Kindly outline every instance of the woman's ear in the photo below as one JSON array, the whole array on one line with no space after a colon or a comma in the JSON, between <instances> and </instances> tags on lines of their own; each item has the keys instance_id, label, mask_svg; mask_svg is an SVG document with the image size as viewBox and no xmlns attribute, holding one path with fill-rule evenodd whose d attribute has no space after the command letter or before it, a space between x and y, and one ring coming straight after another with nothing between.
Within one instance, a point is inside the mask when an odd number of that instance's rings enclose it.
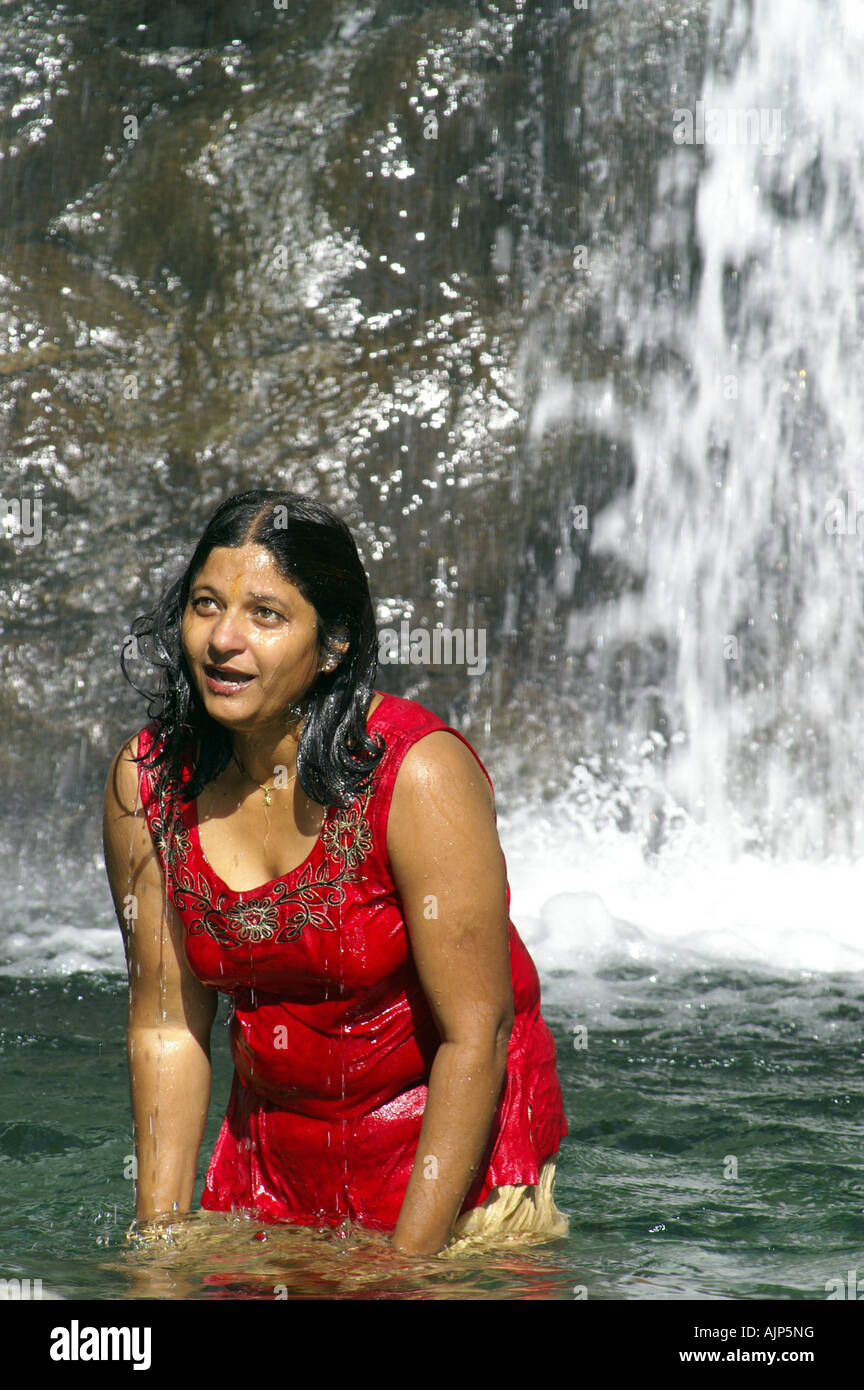
<instances>
[{"instance_id":1,"label":"woman's ear","mask_svg":"<svg viewBox=\"0 0 864 1390\"><path fill-rule=\"evenodd\" d=\"M321 664L320 668L326 672L333 671L350 646L350 640L348 630L343 624L339 624L332 631L327 643L326 655Z\"/></svg>"}]
</instances>

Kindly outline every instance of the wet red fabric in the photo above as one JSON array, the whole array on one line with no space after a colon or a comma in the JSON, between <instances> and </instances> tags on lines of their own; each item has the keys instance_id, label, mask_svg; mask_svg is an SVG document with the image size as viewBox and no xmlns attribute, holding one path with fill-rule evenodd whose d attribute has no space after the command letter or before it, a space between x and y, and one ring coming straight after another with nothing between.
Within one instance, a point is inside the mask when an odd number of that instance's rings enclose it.
<instances>
[{"instance_id":1,"label":"wet red fabric","mask_svg":"<svg viewBox=\"0 0 864 1390\"><path fill-rule=\"evenodd\" d=\"M185 927L185 954L200 981L233 997L231 1040L235 1071L228 1108L207 1172L202 1207L217 1210L242 1209L266 1220L335 1225L346 1218L387 1231L395 1226L414 1161L432 1064L440 1039L419 981L386 849L386 828L395 777L407 750L428 732L447 729L471 748L466 738L417 702L386 694L368 719L368 729L387 743L371 786L345 810L329 807L319 838L306 860L293 871L253 890L235 893L212 870L199 844L196 803L183 804L160 777L141 769L141 798L172 901ZM552 1036L541 1016L539 982L532 960L511 921L509 939L515 1013L505 1080L483 1160L461 1210L479 1205L496 1185L537 1183L540 1168L567 1132ZM150 752L157 729L151 724L139 733L138 754Z\"/></svg>"}]
</instances>

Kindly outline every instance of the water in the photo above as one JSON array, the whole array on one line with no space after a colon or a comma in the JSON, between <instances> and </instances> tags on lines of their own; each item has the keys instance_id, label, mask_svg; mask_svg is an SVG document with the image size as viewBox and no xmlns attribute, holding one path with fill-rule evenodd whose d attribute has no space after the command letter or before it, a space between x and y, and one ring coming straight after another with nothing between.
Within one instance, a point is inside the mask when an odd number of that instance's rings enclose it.
<instances>
[{"instance_id":1,"label":"water","mask_svg":"<svg viewBox=\"0 0 864 1390\"><path fill-rule=\"evenodd\" d=\"M863 285L864 183L853 92L864 60L861 8L851 0L816 5L807 0L759 0L752 6L719 2L712 7L708 65L700 95L705 108L719 113L719 144L672 148L660 166L658 192L664 203L652 220L650 252L671 257L675 272L662 297L651 292L648 256L640 257L644 278L626 286L627 344L628 357L656 362L647 399L635 407L630 422L636 483L599 517L592 550L615 554L643 582L612 611L589 621L615 643L651 638L671 654L662 698L680 732L666 747L665 786L733 846L758 844L787 859L836 854L859 857L862 851L861 760L856 692L861 679L862 553L855 532L855 494L861 483L860 303ZM852 534L831 527L852 492ZM740 134L738 112L759 113L747 130ZM688 265L687 247L696 239L699 271Z\"/></svg>"},{"instance_id":2,"label":"water","mask_svg":"<svg viewBox=\"0 0 864 1390\"><path fill-rule=\"evenodd\" d=\"M0 1277L32 1276L64 1297L276 1297L362 1297L605 1299L821 1298L861 1252L862 758L857 721L862 619L860 334L862 190L857 114L864 39L857 0L615 0L578 12L558 3L242 6L140 13L104 0L67 10L39 2L6 8L0 50L0 492L42 502L42 539L0 538L1 1040ZM536 959L558 1048L570 1132L562 1148L556 1201L572 1217L569 1237L543 1246L394 1267L373 1236L259 1230L201 1217L154 1255L124 1245L133 1211L122 948L100 862L99 803L108 759L144 714L117 674L128 624L175 570L218 499L263 481L313 491L338 509L357 534L383 625L442 623L487 631L487 673L475 679L458 667L382 666L377 687L422 700L466 733L494 777L515 922ZM675 145L673 112L707 108L781 113L782 141ZM197 1188L227 1102L230 1072L224 1029L214 1029L214 1091Z\"/></svg>"},{"instance_id":3,"label":"water","mask_svg":"<svg viewBox=\"0 0 864 1390\"><path fill-rule=\"evenodd\" d=\"M355 1228L350 1235L266 1227L248 1219L203 1214L171 1241L140 1252L124 1240L134 1212L129 1156L132 1150L124 1053L125 992L117 978L90 974L34 983L3 981L1 1156L3 1276L42 1279L43 1288L66 1298L119 1299L142 1297L533 1299L817 1299L826 1297L826 1281L855 1266L864 1232L860 1152L860 1073L864 988L841 975L712 968L659 959L634 964L623 950L584 970L560 971L547 982L547 1013L556 1035L570 1134L564 1142L556 1192L558 1204L572 1217L569 1237L540 1245L461 1253L444 1261L394 1260L379 1238ZM214 1028L213 1102L199 1166L199 1182L227 1102L231 1067L223 1028ZM588 1029L578 1050L573 1045L575 1028ZM25 1119L19 1102L24 1085L29 1096Z\"/></svg>"}]
</instances>

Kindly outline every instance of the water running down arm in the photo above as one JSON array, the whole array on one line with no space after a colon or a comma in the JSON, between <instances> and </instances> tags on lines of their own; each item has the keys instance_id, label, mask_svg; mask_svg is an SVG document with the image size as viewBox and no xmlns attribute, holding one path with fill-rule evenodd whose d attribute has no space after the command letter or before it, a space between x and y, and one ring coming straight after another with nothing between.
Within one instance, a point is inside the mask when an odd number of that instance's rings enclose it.
<instances>
[{"instance_id":1,"label":"water running down arm","mask_svg":"<svg viewBox=\"0 0 864 1390\"><path fill-rule=\"evenodd\" d=\"M182 924L166 896L164 880L141 807L135 812L138 795L138 769L131 759L134 740L115 757L106 785L103 833L106 867L119 923L123 932L129 976L128 1062L137 1159L137 1219L188 1212L192 1201L198 1156L206 1122L210 1096L210 1033L218 1002L218 994L200 983L190 970L184 953Z\"/></svg>"},{"instance_id":2,"label":"water running down arm","mask_svg":"<svg viewBox=\"0 0 864 1390\"><path fill-rule=\"evenodd\" d=\"M394 1247L408 1253L435 1254L446 1244L484 1153L506 1071L507 1048L513 1020L505 867L495 824L487 780L471 751L451 734L440 730L421 739L407 753L397 774L388 824L387 842L394 879L401 899L417 971L442 1039L429 1076L427 1100L415 1161L393 1238Z\"/></svg>"}]
</instances>

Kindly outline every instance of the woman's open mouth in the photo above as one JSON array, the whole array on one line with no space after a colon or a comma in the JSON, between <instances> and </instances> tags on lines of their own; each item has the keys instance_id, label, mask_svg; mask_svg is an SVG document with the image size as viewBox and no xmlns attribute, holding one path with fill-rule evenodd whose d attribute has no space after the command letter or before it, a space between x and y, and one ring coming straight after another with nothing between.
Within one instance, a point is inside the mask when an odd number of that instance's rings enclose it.
<instances>
[{"instance_id":1,"label":"woman's open mouth","mask_svg":"<svg viewBox=\"0 0 864 1390\"><path fill-rule=\"evenodd\" d=\"M208 689L213 693L220 695L233 695L243 690L256 678L252 675L227 666L218 667L211 665L205 665L204 670Z\"/></svg>"}]
</instances>

